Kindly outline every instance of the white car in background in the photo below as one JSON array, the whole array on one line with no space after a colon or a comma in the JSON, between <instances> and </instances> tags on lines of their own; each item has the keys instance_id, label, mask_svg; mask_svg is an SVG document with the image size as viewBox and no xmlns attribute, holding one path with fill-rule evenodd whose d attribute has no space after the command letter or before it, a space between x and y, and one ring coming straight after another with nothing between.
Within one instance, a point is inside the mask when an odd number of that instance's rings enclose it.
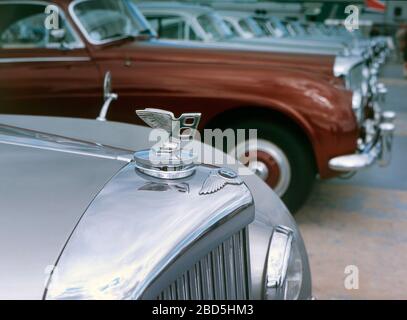
<instances>
[{"instance_id":1,"label":"white car in background","mask_svg":"<svg viewBox=\"0 0 407 320\"><path fill-rule=\"evenodd\" d=\"M198 46L203 43L208 47L257 51L298 53L328 55L340 55L347 53L347 48L345 44L337 44L328 46L323 43L283 43L279 39L267 38L263 39L253 38L244 38L225 23L224 18L215 11L209 7L172 2L134 2L134 6L141 10L152 26L157 32L160 38L178 43L180 41L187 42L191 46Z\"/></svg>"},{"instance_id":2,"label":"white car in background","mask_svg":"<svg viewBox=\"0 0 407 320\"><path fill-rule=\"evenodd\" d=\"M348 89L357 92L355 104L360 105L366 102L369 97L376 101L384 97L387 92L385 86L377 81L377 75L379 71L380 65L371 63L369 57L363 55L363 51L354 47L353 54L349 53L345 55L346 47L338 44L334 40L327 44L322 41L318 41L284 38L273 38L265 36L258 37L262 31L258 23L247 13L235 11L224 11L218 12L209 7L175 2L147 2L137 3L133 1L135 11L141 11L158 35L161 41L172 44L198 48L233 49L261 52L327 55L335 57L335 64L333 72L335 76L344 78ZM235 28L238 24L239 28Z\"/></svg>"}]
</instances>

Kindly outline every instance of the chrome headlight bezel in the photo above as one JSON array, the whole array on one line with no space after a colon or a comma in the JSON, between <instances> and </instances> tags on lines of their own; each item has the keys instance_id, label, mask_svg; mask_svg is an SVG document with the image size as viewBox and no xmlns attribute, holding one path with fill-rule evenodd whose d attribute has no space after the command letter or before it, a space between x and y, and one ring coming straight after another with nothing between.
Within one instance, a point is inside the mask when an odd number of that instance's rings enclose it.
<instances>
[{"instance_id":1,"label":"chrome headlight bezel","mask_svg":"<svg viewBox=\"0 0 407 320\"><path fill-rule=\"evenodd\" d=\"M363 79L363 81L361 87L363 97L367 97L369 94L369 84L371 77L371 72L368 66L365 65L365 66L362 71Z\"/></svg>"},{"instance_id":2,"label":"chrome headlight bezel","mask_svg":"<svg viewBox=\"0 0 407 320\"><path fill-rule=\"evenodd\" d=\"M371 74L370 70L368 66L364 66L363 71L362 69L363 78L366 80L364 81L368 81L370 78Z\"/></svg>"},{"instance_id":3,"label":"chrome headlight bezel","mask_svg":"<svg viewBox=\"0 0 407 320\"><path fill-rule=\"evenodd\" d=\"M266 267L265 296L267 300L293 300L298 299L301 291L303 272L303 264L300 252L293 232L290 228L283 226L277 226L274 230L270 241Z\"/></svg>"},{"instance_id":4,"label":"chrome headlight bezel","mask_svg":"<svg viewBox=\"0 0 407 320\"><path fill-rule=\"evenodd\" d=\"M353 92L352 99L352 109L354 112L357 120L359 123L362 119L363 113L363 95L360 90L356 90Z\"/></svg>"}]
</instances>

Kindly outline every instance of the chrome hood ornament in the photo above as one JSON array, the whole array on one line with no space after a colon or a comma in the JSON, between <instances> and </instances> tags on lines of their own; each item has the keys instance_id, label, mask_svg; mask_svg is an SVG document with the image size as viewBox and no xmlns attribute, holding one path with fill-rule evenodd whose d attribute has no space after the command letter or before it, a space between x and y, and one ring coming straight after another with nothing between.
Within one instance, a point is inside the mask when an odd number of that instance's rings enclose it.
<instances>
[{"instance_id":1,"label":"chrome hood ornament","mask_svg":"<svg viewBox=\"0 0 407 320\"><path fill-rule=\"evenodd\" d=\"M177 179L184 178L193 174L194 170L196 157L192 152L184 149L185 145L193 140L201 117L201 113L190 113L182 114L179 118L175 118L174 113L159 109L148 108L143 110L136 110L137 115L148 125L152 128L160 131L156 131L156 137L159 144L148 150L137 151L134 155L136 166L143 173L159 178L168 179Z\"/></svg>"},{"instance_id":2,"label":"chrome hood ornament","mask_svg":"<svg viewBox=\"0 0 407 320\"><path fill-rule=\"evenodd\" d=\"M227 168L222 168L220 169L212 170L207 178L204 183L199 193L201 195L205 195L214 193L222 189L228 184L235 185L241 185L243 182L241 178L233 171Z\"/></svg>"}]
</instances>

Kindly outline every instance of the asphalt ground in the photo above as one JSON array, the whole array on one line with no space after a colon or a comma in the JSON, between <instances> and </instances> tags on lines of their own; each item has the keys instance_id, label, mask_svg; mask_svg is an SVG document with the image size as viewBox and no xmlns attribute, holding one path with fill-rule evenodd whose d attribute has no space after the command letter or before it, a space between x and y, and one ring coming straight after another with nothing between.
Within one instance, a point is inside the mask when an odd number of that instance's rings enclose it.
<instances>
[{"instance_id":1,"label":"asphalt ground","mask_svg":"<svg viewBox=\"0 0 407 320\"><path fill-rule=\"evenodd\" d=\"M313 279L313 293L319 299L407 299L407 95L407 80L403 79L401 64L389 63L383 68L381 79L387 85L389 92L386 100L385 109L397 111L396 131L394 139L392 161L389 167L381 168L377 165L360 172L349 180L337 179L317 182L310 198L305 206L296 216L308 250ZM345 279L348 284L352 281L353 286L345 286ZM345 273L346 266L351 266L349 270Z\"/></svg>"}]
</instances>

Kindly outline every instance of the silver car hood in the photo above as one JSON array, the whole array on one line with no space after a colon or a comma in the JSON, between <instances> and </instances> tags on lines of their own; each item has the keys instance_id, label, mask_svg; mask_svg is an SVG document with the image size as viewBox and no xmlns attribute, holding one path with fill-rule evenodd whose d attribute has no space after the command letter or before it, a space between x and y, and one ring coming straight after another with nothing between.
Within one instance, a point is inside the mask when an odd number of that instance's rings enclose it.
<instances>
[{"instance_id":1,"label":"silver car hood","mask_svg":"<svg viewBox=\"0 0 407 320\"><path fill-rule=\"evenodd\" d=\"M0 267L0 298L31 299L41 299L44 291L51 265L55 264L68 239L81 217L92 201L115 175L127 166L128 156L126 150L139 150L152 146L148 139L150 130L144 127L112 122L104 122L82 119L58 118L41 117L0 115L0 123L46 132L75 139L91 141L95 143L81 144L82 148L87 147L91 156L86 156L7 145L0 144L0 176L6 177L4 185L0 184L0 210L0 232L2 263ZM251 191L255 202L255 221L249 226L251 266L252 272L252 299L261 299L264 291L264 269L270 237L274 226L285 225L293 230L303 259L304 276L300 299L309 299L311 295L311 279L308 259L303 240L294 220L279 198L263 181L252 173L241 177ZM121 149L107 148L108 156L101 154L99 142ZM5 161L16 161L15 170L3 170ZM25 185L17 184L15 178L22 174L26 174ZM243 166L239 164L227 165L236 171ZM19 209L12 212L3 213L6 207ZM111 160L112 155L121 161ZM212 147L204 145L204 149ZM97 153L101 157L93 157ZM46 181L51 176L53 180Z\"/></svg>"},{"instance_id":2,"label":"silver car hood","mask_svg":"<svg viewBox=\"0 0 407 320\"><path fill-rule=\"evenodd\" d=\"M246 41L250 43L254 43L274 45L288 46L303 47L308 47L320 50L331 50L338 51L343 50L346 46L346 44L340 41L334 40L324 41L326 40L295 38L296 37L288 38L281 38L263 37L258 38L252 38L248 39L236 38L232 41Z\"/></svg>"},{"instance_id":3,"label":"silver car hood","mask_svg":"<svg viewBox=\"0 0 407 320\"><path fill-rule=\"evenodd\" d=\"M342 47L346 46L350 48L365 48L371 46L371 41L366 39L360 39L350 36L346 37L334 36L293 36L295 37L279 38L280 39L288 41L286 42L292 41L293 43L297 40L302 41L307 41L310 43L317 45L322 45L326 44L328 46L338 46Z\"/></svg>"},{"instance_id":4,"label":"silver car hood","mask_svg":"<svg viewBox=\"0 0 407 320\"><path fill-rule=\"evenodd\" d=\"M309 47L304 47L288 45L277 45L259 42L248 39L241 39L224 41L208 42L184 40L159 39L154 41L154 45L168 46L184 48L217 49L249 51L252 52L263 52L286 53L316 54L321 55L329 55L333 56L338 54L341 50L333 50Z\"/></svg>"},{"instance_id":5,"label":"silver car hood","mask_svg":"<svg viewBox=\"0 0 407 320\"><path fill-rule=\"evenodd\" d=\"M68 238L81 216L94 198L108 181L124 166L127 162L114 160L118 156L125 155L126 152L112 149L107 153L98 145L72 141L62 138L39 134L0 125L0 254L1 258L0 271L0 299L41 299L48 276ZM55 152L62 145L72 151L77 149L77 153ZM33 143L43 147L48 144L48 149L41 149L24 146Z\"/></svg>"},{"instance_id":6,"label":"silver car hood","mask_svg":"<svg viewBox=\"0 0 407 320\"><path fill-rule=\"evenodd\" d=\"M201 195L200 190L211 173L218 171L212 167L198 165L193 175L184 179L168 180L153 178L138 172L133 161L120 171L100 192L89 207L75 229L58 261L56 277L52 279L47 291L46 299L153 299L159 296L160 292L176 280L180 270L188 270L208 252L246 226L254 220L254 209L252 196L248 188L243 184L225 187L213 194Z\"/></svg>"}]
</instances>

